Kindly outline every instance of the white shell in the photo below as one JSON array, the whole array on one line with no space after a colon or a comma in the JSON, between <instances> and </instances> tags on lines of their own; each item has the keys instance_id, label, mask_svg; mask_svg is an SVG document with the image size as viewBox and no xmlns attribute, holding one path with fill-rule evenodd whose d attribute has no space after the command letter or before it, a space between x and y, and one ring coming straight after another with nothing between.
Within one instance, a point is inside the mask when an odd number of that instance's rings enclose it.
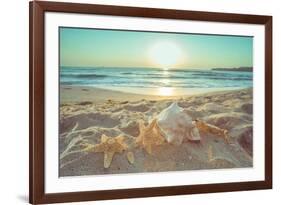
<instances>
[{"instance_id":1,"label":"white shell","mask_svg":"<svg viewBox=\"0 0 281 205\"><path fill-rule=\"evenodd\" d=\"M186 138L193 141L197 141L201 139L199 132L192 119L188 114L184 112L183 108L179 107L177 103L175 102L165 109L156 117L158 126L159 126L161 132L164 136L166 140L170 143L177 145L181 144L184 138Z\"/></svg>"}]
</instances>

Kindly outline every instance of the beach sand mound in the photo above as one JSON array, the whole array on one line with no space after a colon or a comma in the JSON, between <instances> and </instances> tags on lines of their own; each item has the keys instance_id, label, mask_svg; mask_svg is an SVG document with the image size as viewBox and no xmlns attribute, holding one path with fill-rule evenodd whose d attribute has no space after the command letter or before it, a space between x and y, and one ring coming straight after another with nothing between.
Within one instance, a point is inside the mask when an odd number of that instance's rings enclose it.
<instances>
[{"instance_id":1,"label":"beach sand mound","mask_svg":"<svg viewBox=\"0 0 281 205\"><path fill-rule=\"evenodd\" d=\"M206 112L217 113L224 112L226 111L225 107L216 103L207 103L205 104L204 104L197 109L197 111L202 112Z\"/></svg>"},{"instance_id":2,"label":"beach sand mound","mask_svg":"<svg viewBox=\"0 0 281 205\"><path fill-rule=\"evenodd\" d=\"M189 97L182 96L177 99L160 99L132 100L127 95L119 96L115 99L111 96L109 101L106 97L104 101L88 102L84 101L72 103L73 102L64 103L60 108L60 136L59 140L60 164L60 168L59 172L60 176L71 176L90 175L164 171L194 170L205 169L240 168L253 166L252 152L253 142L252 117L252 101L251 103L252 89L237 91L230 91L223 93L212 93ZM178 146L166 143L153 147L151 155L146 150L136 146L135 139L140 133L139 126L139 122L143 121L146 127L153 118L175 101L183 108L185 112L191 116L193 120L198 119L227 130L230 137L230 143L226 143L223 138L210 133L201 133L201 141L197 142L186 140ZM101 135L111 137L115 137L120 135L124 136L128 149L120 153L115 154L109 168L104 168L104 153L89 152L85 151L85 144L97 144L101 142ZM132 164L128 159L128 154L134 159Z\"/></svg>"},{"instance_id":3,"label":"beach sand mound","mask_svg":"<svg viewBox=\"0 0 281 205\"><path fill-rule=\"evenodd\" d=\"M247 124L249 125L245 125L232 130L232 135L235 136L238 142L244 149L244 150L252 156L253 152L253 128L252 124Z\"/></svg>"},{"instance_id":4,"label":"beach sand mound","mask_svg":"<svg viewBox=\"0 0 281 205\"><path fill-rule=\"evenodd\" d=\"M244 113L232 112L228 112L230 113L223 113L215 114L205 117L204 118L205 121L209 123L224 129L230 130L238 125L243 124L250 124L248 123L252 122L252 116L248 114Z\"/></svg>"},{"instance_id":5,"label":"beach sand mound","mask_svg":"<svg viewBox=\"0 0 281 205\"><path fill-rule=\"evenodd\" d=\"M131 121L124 125L121 125L119 128L121 131L128 135L136 137L139 135L139 128L138 130L139 125L137 121Z\"/></svg>"},{"instance_id":6,"label":"beach sand mound","mask_svg":"<svg viewBox=\"0 0 281 205\"><path fill-rule=\"evenodd\" d=\"M149 108L145 102L139 102L141 103L133 104L129 104L124 106L123 108L129 111L140 112L145 112L149 110Z\"/></svg>"},{"instance_id":7,"label":"beach sand mound","mask_svg":"<svg viewBox=\"0 0 281 205\"><path fill-rule=\"evenodd\" d=\"M110 114L99 113L97 112L95 113L84 113L71 116L65 118L61 120L60 125L60 131L62 132L66 132L68 131L77 124L78 124L77 130L78 129L84 129L93 126L101 127L110 128L114 127L119 124L119 120L117 119L113 119Z\"/></svg>"},{"instance_id":8,"label":"beach sand mound","mask_svg":"<svg viewBox=\"0 0 281 205\"><path fill-rule=\"evenodd\" d=\"M248 114L252 114L253 112L253 104L251 103L243 103L238 107L238 111L244 112Z\"/></svg>"}]
</instances>

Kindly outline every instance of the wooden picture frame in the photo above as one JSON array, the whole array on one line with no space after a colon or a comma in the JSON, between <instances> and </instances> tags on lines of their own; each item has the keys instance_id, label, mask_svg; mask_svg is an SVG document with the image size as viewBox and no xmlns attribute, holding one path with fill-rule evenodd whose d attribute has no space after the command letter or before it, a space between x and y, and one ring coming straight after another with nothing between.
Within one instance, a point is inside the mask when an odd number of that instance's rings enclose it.
<instances>
[{"instance_id":1,"label":"wooden picture frame","mask_svg":"<svg viewBox=\"0 0 281 205\"><path fill-rule=\"evenodd\" d=\"M95 200L116 199L127 198L160 196L203 193L266 189L272 189L272 16L267 16L238 14L176 10L148 8L144 8L112 6L70 3L65 3L38 1L34 1L29 3L29 15L30 27L29 44L30 48L29 61L30 62L29 85L30 96L29 113L30 117L29 122L30 139L29 140L29 199L32 204L67 202ZM172 186L111 190L87 191L63 193L45 193L45 165L44 161L45 153L44 135L45 129L45 60L44 55L45 51L44 36L45 12L62 12L80 14L92 14L118 16L135 17L165 19L190 20L212 22L239 23L261 25L265 26L265 48L264 52L265 60L265 134L264 132L265 142L264 146L265 152L265 171L265 179L261 181L238 182Z\"/></svg>"}]
</instances>

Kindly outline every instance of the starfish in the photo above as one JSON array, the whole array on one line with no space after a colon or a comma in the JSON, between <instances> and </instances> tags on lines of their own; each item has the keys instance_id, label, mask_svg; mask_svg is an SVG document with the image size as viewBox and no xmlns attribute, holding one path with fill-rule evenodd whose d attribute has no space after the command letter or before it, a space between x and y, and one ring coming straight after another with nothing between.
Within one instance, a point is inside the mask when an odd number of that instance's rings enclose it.
<instances>
[{"instance_id":1,"label":"starfish","mask_svg":"<svg viewBox=\"0 0 281 205\"><path fill-rule=\"evenodd\" d=\"M102 143L93 145L89 144L85 146L87 147L83 150L85 151L92 152L103 152L104 154L104 168L109 168L111 164L113 157L115 153L121 153L128 148L126 143L124 141L124 136L120 135L116 137L109 137L103 134L101 137L101 142Z\"/></svg>"},{"instance_id":2,"label":"starfish","mask_svg":"<svg viewBox=\"0 0 281 205\"><path fill-rule=\"evenodd\" d=\"M195 120L196 127L202 132L207 133L213 134L220 137L224 138L225 142L228 143L229 143L229 139L228 132L226 129L222 129L218 127L207 123L200 120Z\"/></svg>"},{"instance_id":3,"label":"starfish","mask_svg":"<svg viewBox=\"0 0 281 205\"><path fill-rule=\"evenodd\" d=\"M156 119L154 119L146 128L143 122L139 122L139 129L140 133L138 137L136 139L136 143L138 146L142 146L147 152L147 153L152 154L152 147L155 146L160 145L164 143L165 139L161 133L159 127L158 127Z\"/></svg>"}]
</instances>

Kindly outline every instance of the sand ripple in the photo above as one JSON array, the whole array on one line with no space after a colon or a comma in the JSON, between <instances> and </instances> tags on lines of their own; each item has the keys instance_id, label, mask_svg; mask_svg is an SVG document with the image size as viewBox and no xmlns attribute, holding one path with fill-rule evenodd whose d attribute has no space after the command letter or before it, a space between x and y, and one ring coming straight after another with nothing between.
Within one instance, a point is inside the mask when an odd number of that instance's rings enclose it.
<instances>
[{"instance_id":1,"label":"sand ripple","mask_svg":"<svg viewBox=\"0 0 281 205\"><path fill-rule=\"evenodd\" d=\"M84 102L64 104L60 106L60 176L127 173L136 172L168 171L183 170L228 168L247 167L252 167L252 146L253 141L252 118L252 90L248 90L234 91L222 93L213 93L189 97L181 97L178 99L140 100L129 100L125 95L122 101L109 99L104 102L95 103L86 101ZM231 143L227 144L221 139L216 136L209 134L203 135L200 143L186 141L179 146L174 146L167 143L155 148L152 155L148 155L144 150L134 147L134 140L139 134L139 128L138 123L141 119L147 124L156 115L166 108L174 101L178 102L179 106L183 107L185 112L189 114L193 119L201 119L209 123L228 130L230 135ZM99 144L102 133L110 137L114 137L121 134L125 136L127 145L129 145L130 151L134 156L134 163L130 164L127 159L125 153L115 155L111 165L107 170L103 168L103 153L87 153L83 151L83 143Z\"/></svg>"}]
</instances>

